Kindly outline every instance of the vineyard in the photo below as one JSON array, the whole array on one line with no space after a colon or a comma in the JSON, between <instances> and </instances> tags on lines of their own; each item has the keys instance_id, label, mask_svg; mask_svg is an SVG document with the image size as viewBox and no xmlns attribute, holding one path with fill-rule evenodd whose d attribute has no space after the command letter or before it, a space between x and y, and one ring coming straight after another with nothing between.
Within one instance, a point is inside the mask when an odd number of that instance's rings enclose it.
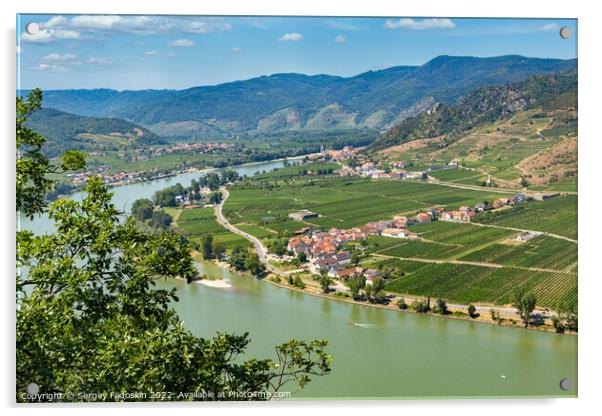
<instances>
[{"instance_id":1,"label":"vineyard","mask_svg":"<svg viewBox=\"0 0 602 416\"><path fill-rule=\"evenodd\" d=\"M512 208L500 211L483 213L476 217L475 221L480 223L554 233L574 239L577 239L577 197L573 195L567 195L569 196L557 197L544 201L532 201L524 204L520 204Z\"/></svg>"},{"instance_id":2,"label":"vineyard","mask_svg":"<svg viewBox=\"0 0 602 416\"><path fill-rule=\"evenodd\" d=\"M532 240L517 245L495 244L469 254L460 258L461 260L478 261L508 265L530 267L538 267L572 271L577 266L577 244L562 240L544 236L540 236Z\"/></svg>"},{"instance_id":3,"label":"vineyard","mask_svg":"<svg viewBox=\"0 0 602 416\"><path fill-rule=\"evenodd\" d=\"M517 289L524 289L532 292L536 295L539 307L557 307L570 302L577 302L577 275L573 273L528 271L509 268L493 268L469 265L447 264L434 264L403 261L388 263L406 272L405 276L387 283L386 290L402 294L441 297L453 302L468 303L484 302L498 304L510 304Z\"/></svg>"}]
</instances>

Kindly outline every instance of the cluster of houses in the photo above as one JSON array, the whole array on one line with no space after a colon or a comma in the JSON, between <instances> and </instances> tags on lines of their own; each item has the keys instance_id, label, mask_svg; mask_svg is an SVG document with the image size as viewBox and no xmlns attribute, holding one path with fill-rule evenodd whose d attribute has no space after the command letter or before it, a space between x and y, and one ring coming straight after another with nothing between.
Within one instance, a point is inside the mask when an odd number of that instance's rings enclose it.
<instances>
[{"instance_id":1,"label":"cluster of houses","mask_svg":"<svg viewBox=\"0 0 602 416\"><path fill-rule=\"evenodd\" d=\"M341 162L345 160L352 159L358 156L358 151L362 149L351 146L345 146L342 150L326 150L322 149L319 156L328 158L336 161Z\"/></svg>"},{"instance_id":2,"label":"cluster of houses","mask_svg":"<svg viewBox=\"0 0 602 416\"><path fill-rule=\"evenodd\" d=\"M484 202L470 206L462 206L457 210L447 211L442 207L435 207L424 209L415 215L410 217L398 215L389 220L370 222L362 226L349 229L341 229L333 228L326 232L308 227L299 230L296 236L288 241L287 250L297 256L302 253L310 264L309 268L312 273L319 274L325 272L332 277L342 279L353 276L362 275L376 277L378 273L368 273L360 267L351 267L352 252L340 249L350 242L357 242L363 240L369 235L379 235L392 238L413 239L420 238L417 234L407 229L408 225L427 224L435 220L453 222L468 223L477 213L490 209L495 209L513 205L526 201L531 198L519 193L511 197L495 199L492 204ZM315 217L319 215L307 210L301 210L288 215L293 219L300 220ZM520 235L520 240L527 240L534 237L530 235Z\"/></svg>"},{"instance_id":3,"label":"cluster of houses","mask_svg":"<svg viewBox=\"0 0 602 416\"><path fill-rule=\"evenodd\" d=\"M349 242L356 242L364 239L368 236L358 228L343 230L333 228L327 232L305 228L307 229L300 230L306 234L291 238L288 243L287 250L298 256L302 253L310 264L309 268L312 273L317 274L326 273L331 277L340 279L357 276L363 274L364 270L360 267L351 267L352 253L347 250L342 250L342 247Z\"/></svg>"},{"instance_id":4,"label":"cluster of houses","mask_svg":"<svg viewBox=\"0 0 602 416\"><path fill-rule=\"evenodd\" d=\"M161 171L157 168L147 171L141 171L123 172L111 173L107 171L112 168L109 166L101 166L101 167L83 172L76 173L68 175L71 181L74 185L79 185L87 183L92 176L100 176L104 183L109 184L133 183L151 179L156 176Z\"/></svg>"},{"instance_id":5,"label":"cluster of houses","mask_svg":"<svg viewBox=\"0 0 602 416\"><path fill-rule=\"evenodd\" d=\"M191 153L206 154L213 153L217 151L223 152L224 151L234 151L236 145L231 143L180 143L166 146L148 147L135 149L134 154L131 158L132 161L138 161L147 160L152 157L156 157L169 154L178 153Z\"/></svg>"}]
</instances>

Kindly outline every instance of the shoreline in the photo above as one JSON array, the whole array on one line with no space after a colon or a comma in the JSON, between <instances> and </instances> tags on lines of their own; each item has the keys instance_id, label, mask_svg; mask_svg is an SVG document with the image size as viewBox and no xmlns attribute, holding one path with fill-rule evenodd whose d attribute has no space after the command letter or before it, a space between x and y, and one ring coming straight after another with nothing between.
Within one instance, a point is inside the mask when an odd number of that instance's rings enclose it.
<instances>
[{"instance_id":1,"label":"shoreline","mask_svg":"<svg viewBox=\"0 0 602 416\"><path fill-rule=\"evenodd\" d=\"M268 273L265 277L257 278L249 275L245 272L240 272L233 269L227 262L219 260L214 260L210 263L225 269L232 273L236 273L242 275L246 278L253 278L273 285L280 288L289 290L324 299L358 305L360 306L377 308L399 312L405 312L417 315L427 316L481 324L486 324L511 328L536 331L562 335L568 335L577 336L579 332L566 331L562 333L557 333L554 328L547 325L537 326L531 326L526 328L522 325L518 325L512 324L506 319L501 323L487 319L472 318L468 316L457 316L452 313L445 315L432 312L423 313L419 313L411 309L408 304L408 309L399 309L394 303L384 304L378 304L355 300L350 297L329 295L317 291L307 290L313 286L306 283L306 288L301 289L282 282L281 276L273 273ZM280 278L280 282L274 281L271 277L275 275ZM477 304L476 307L486 308L490 306ZM212 287L226 288L226 286L221 286L217 285ZM454 309L458 305L454 304L450 309ZM517 316L517 323L519 321Z\"/></svg>"},{"instance_id":2,"label":"shoreline","mask_svg":"<svg viewBox=\"0 0 602 416\"><path fill-rule=\"evenodd\" d=\"M106 183L109 188L140 184L168 178L181 176L193 173L208 173L220 170L221 169L233 169L257 165L265 163L270 163L288 160L297 160L319 153L310 153L301 155L289 157L283 157L279 158L253 162L248 162L240 164L226 166L219 168L209 166L200 168L192 167L183 172L172 172L148 179L138 181ZM77 188L67 194L58 196L57 199L63 197L68 197L78 192L83 192L83 187L81 188Z\"/></svg>"}]
</instances>

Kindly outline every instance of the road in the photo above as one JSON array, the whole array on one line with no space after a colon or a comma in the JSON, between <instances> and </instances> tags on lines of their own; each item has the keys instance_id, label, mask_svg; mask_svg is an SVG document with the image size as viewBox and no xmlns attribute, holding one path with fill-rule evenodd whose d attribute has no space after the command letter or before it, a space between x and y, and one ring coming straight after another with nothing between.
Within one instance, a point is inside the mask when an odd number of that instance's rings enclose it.
<instances>
[{"instance_id":1,"label":"road","mask_svg":"<svg viewBox=\"0 0 602 416\"><path fill-rule=\"evenodd\" d=\"M260 262L265 266L268 271L282 276L286 276L286 273L279 270L270 264L267 257L268 251L258 238L237 228L233 225L223 216L222 209L223 205L230 195L226 187L222 187L218 190L222 193L223 197L220 203L215 205L215 213L217 222L230 231L245 238L252 243L258 255Z\"/></svg>"}]
</instances>

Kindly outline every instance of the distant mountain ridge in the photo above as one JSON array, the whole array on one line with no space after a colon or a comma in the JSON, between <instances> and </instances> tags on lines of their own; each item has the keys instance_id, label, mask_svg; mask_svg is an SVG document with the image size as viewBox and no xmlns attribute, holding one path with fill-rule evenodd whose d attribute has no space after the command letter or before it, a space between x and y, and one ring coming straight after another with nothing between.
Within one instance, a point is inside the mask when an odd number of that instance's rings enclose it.
<instances>
[{"instance_id":1,"label":"distant mountain ridge","mask_svg":"<svg viewBox=\"0 0 602 416\"><path fill-rule=\"evenodd\" d=\"M118 91L107 89L85 90L45 90L43 106L81 115L99 117L116 117L140 124L164 136L215 137L292 130L324 130L358 128L384 129L419 113L435 103L454 103L461 97L482 86L513 83L537 74L571 70L576 68L577 60L541 59L510 55L487 58L440 56L420 66L398 66L377 71L370 71L348 78L330 75L276 74L211 86L195 87L183 90L164 90Z\"/></svg>"}]
</instances>

